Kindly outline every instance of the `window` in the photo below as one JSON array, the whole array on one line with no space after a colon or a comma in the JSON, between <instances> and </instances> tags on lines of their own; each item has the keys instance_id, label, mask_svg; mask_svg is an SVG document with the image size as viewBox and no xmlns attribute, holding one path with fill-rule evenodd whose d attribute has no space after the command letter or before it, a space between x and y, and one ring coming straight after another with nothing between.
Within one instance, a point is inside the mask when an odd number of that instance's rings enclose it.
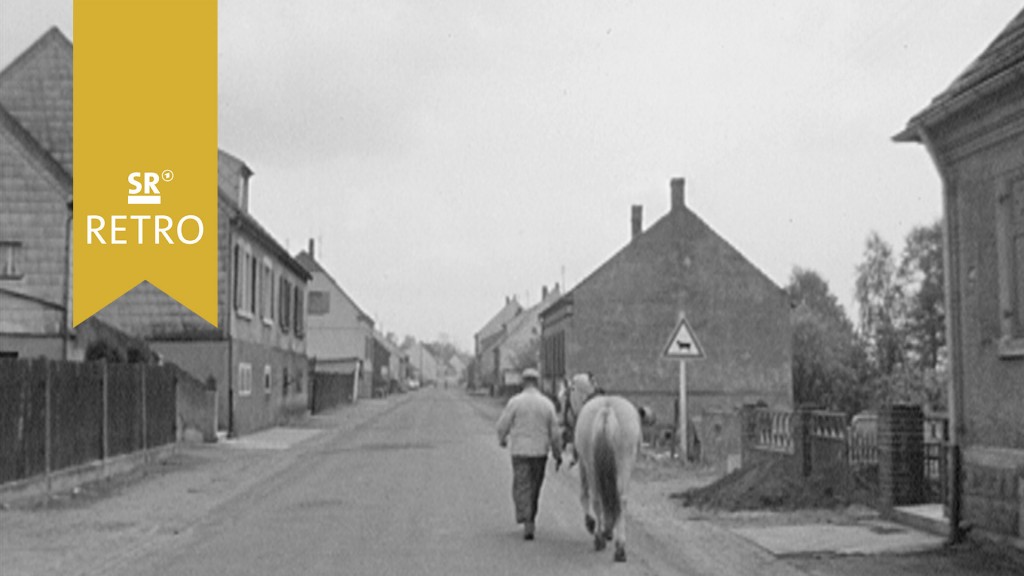
<instances>
[{"instance_id":1,"label":"window","mask_svg":"<svg viewBox=\"0 0 1024 576\"><path fill-rule=\"evenodd\" d=\"M291 309L292 297L291 284L282 273L279 284L279 325L282 331L286 333L290 330L291 324Z\"/></svg>"},{"instance_id":2,"label":"window","mask_svg":"<svg viewBox=\"0 0 1024 576\"><path fill-rule=\"evenodd\" d=\"M241 317L251 317L255 313L256 305L255 297L257 288L255 260L252 255L249 247L240 243L235 246L234 254L235 258L234 272L235 276L235 307Z\"/></svg>"},{"instance_id":3,"label":"window","mask_svg":"<svg viewBox=\"0 0 1024 576\"><path fill-rule=\"evenodd\" d=\"M250 286L249 289L248 310L254 317L257 313L257 302L259 298L259 272L257 260L255 256L249 255L248 270Z\"/></svg>"},{"instance_id":4,"label":"window","mask_svg":"<svg viewBox=\"0 0 1024 576\"><path fill-rule=\"evenodd\" d=\"M270 395L272 388L272 370L270 365L265 365L264 374L264 391L265 395Z\"/></svg>"},{"instance_id":5,"label":"window","mask_svg":"<svg viewBox=\"0 0 1024 576\"><path fill-rule=\"evenodd\" d=\"M23 272L21 268L22 252L22 243L17 241L0 241L0 279L19 279L23 277Z\"/></svg>"},{"instance_id":6,"label":"window","mask_svg":"<svg viewBox=\"0 0 1024 576\"><path fill-rule=\"evenodd\" d=\"M1018 172L1001 190L998 198L996 231L997 238L1000 312L1001 336L999 348L1000 355L1007 357L1024 357L1024 172Z\"/></svg>"},{"instance_id":7,"label":"window","mask_svg":"<svg viewBox=\"0 0 1024 576\"><path fill-rule=\"evenodd\" d=\"M328 313L330 309L330 298L329 292L325 291L310 290L308 293L308 308L307 312L309 316L315 316L324 315Z\"/></svg>"},{"instance_id":8,"label":"window","mask_svg":"<svg viewBox=\"0 0 1024 576\"><path fill-rule=\"evenodd\" d=\"M303 287L299 285L295 285L294 290L294 298L295 302L293 311L294 315L294 321L295 335L300 338L304 333L304 298Z\"/></svg>"},{"instance_id":9,"label":"window","mask_svg":"<svg viewBox=\"0 0 1024 576\"><path fill-rule=\"evenodd\" d=\"M274 311L274 276L270 260L264 258L262 267L261 288L261 306L260 313L265 323L269 325L273 325Z\"/></svg>"},{"instance_id":10,"label":"window","mask_svg":"<svg viewBox=\"0 0 1024 576\"><path fill-rule=\"evenodd\" d=\"M244 288L243 284L239 279L244 277L244 266L242 260L242 250L240 245L236 244L234 247L234 265L233 269L234 287L234 305L236 310L244 310Z\"/></svg>"},{"instance_id":11,"label":"window","mask_svg":"<svg viewBox=\"0 0 1024 576\"><path fill-rule=\"evenodd\" d=\"M251 395L252 389L252 368L250 363L239 363L238 378L238 394L243 397Z\"/></svg>"}]
</instances>

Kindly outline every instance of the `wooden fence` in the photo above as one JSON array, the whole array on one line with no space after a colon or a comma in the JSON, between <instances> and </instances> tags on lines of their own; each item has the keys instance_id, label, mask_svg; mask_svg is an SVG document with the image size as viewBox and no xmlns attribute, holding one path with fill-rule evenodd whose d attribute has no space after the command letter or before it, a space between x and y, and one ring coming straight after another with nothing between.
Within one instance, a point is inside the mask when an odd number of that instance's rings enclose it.
<instances>
[{"instance_id":1,"label":"wooden fence","mask_svg":"<svg viewBox=\"0 0 1024 576\"><path fill-rule=\"evenodd\" d=\"M0 484L21 480L176 442L176 368L138 364L109 364L102 362L20 360L0 360Z\"/></svg>"}]
</instances>

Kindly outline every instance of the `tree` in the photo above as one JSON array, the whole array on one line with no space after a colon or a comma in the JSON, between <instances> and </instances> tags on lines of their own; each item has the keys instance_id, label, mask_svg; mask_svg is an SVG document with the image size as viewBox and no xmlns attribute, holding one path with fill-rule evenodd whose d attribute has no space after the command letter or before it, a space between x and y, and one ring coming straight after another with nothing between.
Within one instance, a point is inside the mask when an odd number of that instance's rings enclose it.
<instances>
[{"instance_id":1,"label":"tree","mask_svg":"<svg viewBox=\"0 0 1024 576\"><path fill-rule=\"evenodd\" d=\"M510 369L520 372L528 368L538 368L540 349L540 338L534 336L513 351L509 364Z\"/></svg>"},{"instance_id":2,"label":"tree","mask_svg":"<svg viewBox=\"0 0 1024 576\"><path fill-rule=\"evenodd\" d=\"M909 359L917 369L939 370L940 355L945 345L945 309L942 220L938 220L929 226L919 226L912 229L907 237L898 274L898 280L905 298L904 332Z\"/></svg>"},{"instance_id":3,"label":"tree","mask_svg":"<svg viewBox=\"0 0 1024 576\"><path fill-rule=\"evenodd\" d=\"M856 295L860 310L860 333L866 345L865 352L870 361L871 370L861 381L863 387L873 390L874 404L887 404L896 402L922 404L937 408L943 407L946 384L949 376L946 367L942 227L940 221L927 226L914 227L907 236L898 268L890 245L873 232L868 237L863 262L857 268Z\"/></svg>"},{"instance_id":4,"label":"tree","mask_svg":"<svg viewBox=\"0 0 1024 576\"><path fill-rule=\"evenodd\" d=\"M794 268L787 290L792 307L791 320L793 329L792 362L794 397L797 404L811 404L831 409L854 413L869 405L873 399L872 392L860 386L866 363L861 344L848 317L824 279L814 271Z\"/></svg>"},{"instance_id":5,"label":"tree","mask_svg":"<svg viewBox=\"0 0 1024 576\"><path fill-rule=\"evenodd\" d=\"M406 334L401 343L400 348L403 350L407 350L415 345L417 342L416 338L411 335Z\"/></svg>"},{"instance_id":6,"label":"tree","mask_svg":"<svg viewBox=\"0 0 1024 576\"><path fill-rule=\"evenodd\" d=\"M887 375L894 373L904 362L904 352L900 322L904 300L900 285L896 280L896 267L891 246L874 231L867 238L863 262L857 266L856 297L859 306L860 332L867 345L868 357L878 374Z\"/></svg>"}]
</instances>

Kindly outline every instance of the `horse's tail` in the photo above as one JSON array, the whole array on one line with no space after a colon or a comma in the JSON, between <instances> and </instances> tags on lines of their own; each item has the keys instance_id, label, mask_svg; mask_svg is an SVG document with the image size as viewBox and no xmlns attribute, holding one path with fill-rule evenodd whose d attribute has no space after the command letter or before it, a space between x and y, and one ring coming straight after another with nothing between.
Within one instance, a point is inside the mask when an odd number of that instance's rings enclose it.
<instances>
[{"instance_id":1,"label":"horse's tail","mask_svg":"<svg viewBox=\"0 0 1024 576\"><path fill-rule=\"evenodd\" d=\"M621 504L618 486L618 475L616 455L611 442L619 433L619 424L612 409L606 409L601 416L601 425L595 440L594 451L595 489L601 501L605 516L605 522L606 530L610 531L617 521L621 512Z\"/></svg>"}]
</instances>

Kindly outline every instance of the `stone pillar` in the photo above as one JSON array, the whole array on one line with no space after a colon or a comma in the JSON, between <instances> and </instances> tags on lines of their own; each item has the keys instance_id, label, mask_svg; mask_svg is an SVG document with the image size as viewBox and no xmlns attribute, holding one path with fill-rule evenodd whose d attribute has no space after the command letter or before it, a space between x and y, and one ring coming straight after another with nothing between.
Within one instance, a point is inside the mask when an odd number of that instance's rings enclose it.
<instances>
[{"instance_id":1,"label":"stone pillar","mask_svg":"<svg viewBox=\"0 0 1024 576\"><path fill-rule=\"evenodd\" d=\"M802 406L796 409L793 413L791 425L794 454L794 462L799 476L806 477L810 476L812 469L812 449L811 445L812 439L811 431L812 409Z\"/></svg>"},{"instance_id":2,"label":"stone pillar","mask_svg":"<svg viewBox=\"0 0 1024 576\"><path fill-rule=\"evenodd\" d=\"M920 406L896 405L881 410L879 414L878 429L879 488L881 505L885 508L923 503L925 491L924 466L923 413Z\"/></svg>"}]
</instances>

